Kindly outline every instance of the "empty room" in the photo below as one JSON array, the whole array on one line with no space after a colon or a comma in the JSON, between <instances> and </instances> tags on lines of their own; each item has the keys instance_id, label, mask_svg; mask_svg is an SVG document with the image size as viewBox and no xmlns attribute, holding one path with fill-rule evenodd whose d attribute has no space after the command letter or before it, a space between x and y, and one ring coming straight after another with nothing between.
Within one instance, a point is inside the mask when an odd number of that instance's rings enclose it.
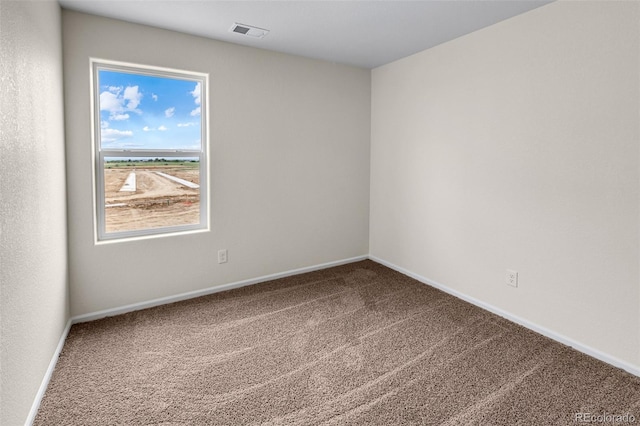
<instances>
[{"instance_id":1,"label":"empty room","mask_svg":"<svg viewBox=\"0 0 640 426\"><path fill-rule=\"evenodd\" d=\"M406 425L515 425L631 424L640 421L640 1L356 1L0 0L0 425Z\"/></svg>"}]
</instances>

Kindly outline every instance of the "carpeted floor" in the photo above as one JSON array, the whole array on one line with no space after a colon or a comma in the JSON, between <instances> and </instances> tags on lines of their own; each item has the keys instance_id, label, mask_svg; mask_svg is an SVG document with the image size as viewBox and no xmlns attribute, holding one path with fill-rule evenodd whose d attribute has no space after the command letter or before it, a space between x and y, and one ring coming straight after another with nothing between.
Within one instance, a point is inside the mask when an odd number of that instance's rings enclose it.
<instances>
[{"instance_id":1,"label":"carpeted floor","mask_svg":"<svg viewBox=\"0 0 640 426\"><path fill-rule=\"evenodd\" d=\"M630 416L640 423L640 379L368 260L356 263L73 326L34 424L39 425L225 425L260 424L393 425L397 424L454 425L574 425L606 414L605 424L623 424L623 419L610 416Z\"/></svg>"}]
</instances>

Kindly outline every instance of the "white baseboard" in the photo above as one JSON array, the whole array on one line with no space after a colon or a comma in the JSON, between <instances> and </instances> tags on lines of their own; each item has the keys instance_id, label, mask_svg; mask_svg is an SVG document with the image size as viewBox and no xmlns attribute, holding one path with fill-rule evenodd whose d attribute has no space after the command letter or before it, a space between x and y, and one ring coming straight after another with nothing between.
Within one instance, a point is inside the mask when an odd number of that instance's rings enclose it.
<instances>
[{"instance_id":1,"label":"white baseboard","mask_svg":"<svg viewBox=\"0 0 640 426\"><path fill-rule=\"evenodd\" d=\"M636 376L640 376L640 367L634 365L574 340L547 328L541 326L477 299L457 291L435 281L429 279L377 257L370 255L369 258L374 261L381 264L430 286L437 288L449 294L493 313L565 345L569 346L581 352L611 365L622 369Z\"/></svg>"},{"instance_id":2,"label":"white baseboard","mask_svg":"<svg viewBox=\"0 0 640 426\"><path fill-rule=\"evenodd\" d=\"M33 423L37 414L41 402L49 383L61 352L72 324L71 320L68 320L66 325L63 331L48 367L42 381L25 422L25 426L31 426Z\"/></svg>"},{"instance_id":3,"label":"white baseboard","mask_svg":"<svg viewBox=\"0 0 640 426\"><path fill-rule=\"evenodd\" d=\"M144 309L190 299L259 283L272 280L300 274L329 268L368 259L369 255L365 255L355 257L287 271L221 285L175 295L127 305L72 317L71 320L72 324L90 321L110 316L113 316Z\"/></svg>"}]
</instances>

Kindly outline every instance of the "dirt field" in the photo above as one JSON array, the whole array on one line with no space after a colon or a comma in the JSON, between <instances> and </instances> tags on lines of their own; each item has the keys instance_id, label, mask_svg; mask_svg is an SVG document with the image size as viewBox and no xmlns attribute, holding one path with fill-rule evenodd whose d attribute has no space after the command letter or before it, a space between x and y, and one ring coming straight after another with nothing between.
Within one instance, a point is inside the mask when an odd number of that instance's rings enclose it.
<instances>
[{"instance_id":1,"label":"dirt field","mask_svg":"<svg viewBox=\"0 0 640 426\"><path fill-rule=\"evenodd\" d=\"M199 169L192 167L170 166L145 166L143 167L118 167L105 169L105 204L106 232L148 229L162 227L199 223L200 194L198 189L192 189L158 175L154 172L160 171L179 178L199 184ZM121 192L120 190L130 172L135 172L137 183L135 192Z\"/></svg>"}]
</instances>

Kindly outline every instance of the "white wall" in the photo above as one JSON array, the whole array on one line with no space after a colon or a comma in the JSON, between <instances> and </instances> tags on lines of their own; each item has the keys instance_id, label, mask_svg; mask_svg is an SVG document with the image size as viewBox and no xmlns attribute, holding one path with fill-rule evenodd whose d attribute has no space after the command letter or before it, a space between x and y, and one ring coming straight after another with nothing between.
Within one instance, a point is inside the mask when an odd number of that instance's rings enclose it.
<instances>
[{"instance_id":1,"label":"white wall","mask_svg":"<svg viewBox=\"0 0 640 426\"><path fill-rule=\"evenodd\" d=\"M71 312L73 316L232 282L368 254L370 112L370 71L275 53L70 11L63 11L63 33L67 138ZM212 232L152 239L94 246L92 198L89 57L138 63L210 73L211 179ZM229 249L229 263L217 265L217 249Z\"/></svg>"},{"instance_id":2,"label":"white wall","mask_svg":"<svg viewBox=\"0 0 640 426\"><path fill-rule=\"evenodd\" d=\"M62 82L62 66L60 8L56 2L18 2L2 0L0 4L0 77L2 90L0 98L0 425L18 425L24 423L68 319L66 207Z\"/></svg>"},{"instance_id":3,"label":"white wall","mask_svg":"<svg viewBox=\"0 0 640 426\"><path fill-rule=\"evenodd\" d=\"M639 323L639 143L640 139L639 76L639 4L634 2L556 2L372 71L372 132L370 252L374 256L633 365L640 366ZM505 269L518 270L521 285L516 290L505 285Z\"/></svg>"}]
</instances>

